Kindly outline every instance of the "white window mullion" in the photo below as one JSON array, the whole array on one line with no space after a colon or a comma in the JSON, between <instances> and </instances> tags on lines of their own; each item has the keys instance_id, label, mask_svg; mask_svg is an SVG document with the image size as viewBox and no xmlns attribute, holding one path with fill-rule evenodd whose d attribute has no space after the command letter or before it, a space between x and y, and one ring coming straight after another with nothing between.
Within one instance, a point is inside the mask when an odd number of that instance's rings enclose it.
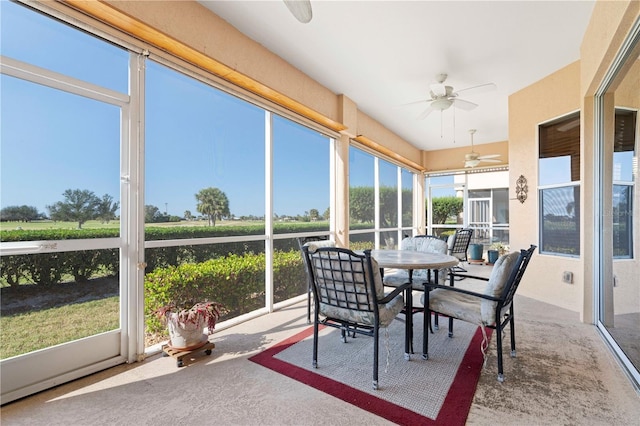
<instances>
[{"instance_id":1,"label":"white window mullion","mask_svg":"<svg viewBox=\"0 0 640 426\"><path fill-rule=\"evenodd\" d=\"M265 109L265 188L266 192L265 197L265 230L266 234L265 249L265 306L269 312L273 312L274 298L273 269L273 169L273 121L271 112Z\"/></svg>"},{"instance_id":2,"label":"white window mullion","mask_svg":"<svg viewBox=\"0 0 640 426\"><path fill-rule=\"evenodd\" d=\"M403 210L402 197L403 193L402 178L402 171L401 167L397 167L397 237L396 241L399 248L399 244L402 239L402 216Z\"/></svg>"},{"instance_id":3,"label":"white window mullion","mask_svg":"<svg viewBox=\"0 0 640 426\"><path fill-rule=\"evenodd\" d=\"M380 226L381 222L380 219L380 197L379 190L380 192L379 173L379 161L378 157L374 157L374 231L374 246L376 249L380 247Z\"/></svg>"},{"instance_id":4,"label":"white window mullion","mask_svg":"<svg viewBox=\"0 0 640 426\"><path fill-rule=\"evenodd\" d=\"M145 350L144 284L145 264L144 204L145 195L144 162L145 90L145 72L146 56L131 52L130 57L130 92L131 104L128 109L128 133L123 135L121 169L121 235L124 240L121 261L121 281L124 280L124 288L121 299L121 315L127 318L122 324L123 334L123 350L129 362L141 360Z\"/></svg>"}]
</instances>

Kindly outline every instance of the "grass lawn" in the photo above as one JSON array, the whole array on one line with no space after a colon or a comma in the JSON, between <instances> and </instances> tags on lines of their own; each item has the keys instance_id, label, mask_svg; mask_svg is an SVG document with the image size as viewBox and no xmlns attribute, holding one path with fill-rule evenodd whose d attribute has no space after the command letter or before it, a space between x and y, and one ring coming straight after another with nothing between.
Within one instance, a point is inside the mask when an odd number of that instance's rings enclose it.
<instances>
[{"instance_id":1,"label":"grass lawn","mask_svg":"<svg viewBox=\"0 0 640 426\"><path fill-rule=\"evenodd\" d=\"M3 359L100 333L119 328L119 298L116 296L82 303L69 304L64 306L0 317L0 358Z\"/></svg>"}]
</instances>

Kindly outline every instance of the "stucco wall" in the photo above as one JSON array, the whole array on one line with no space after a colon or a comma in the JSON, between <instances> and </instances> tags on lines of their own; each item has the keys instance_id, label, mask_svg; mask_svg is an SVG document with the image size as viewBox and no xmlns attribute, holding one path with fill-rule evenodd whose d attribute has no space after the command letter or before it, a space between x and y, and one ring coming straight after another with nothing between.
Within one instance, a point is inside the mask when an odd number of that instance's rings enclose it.
<instances>
[{"instance_id":1,"label":"stucco wall","mask_svg":"<svg viewBox=\"0 0 640 426\"><path fill-rule=\"evenodd\" d=\"M580 63L576 62L510 96L509 101L509 144L510 192L515 194L515 182L521 174L528 180L528 196L524 204L510 197L510 243L512 249L525 248L532 244L539 245L539 208L537 188L538 184L538 125L542 123L579 110L580 106ZM583 282L582 271L582 260L563 256L541 255L537 250L522 281L519 293L575 311L580 310L580 287ZM574 284L562 283L562 275L564 271L572 272L574 276Z\"/></svg>"}]
</instances>

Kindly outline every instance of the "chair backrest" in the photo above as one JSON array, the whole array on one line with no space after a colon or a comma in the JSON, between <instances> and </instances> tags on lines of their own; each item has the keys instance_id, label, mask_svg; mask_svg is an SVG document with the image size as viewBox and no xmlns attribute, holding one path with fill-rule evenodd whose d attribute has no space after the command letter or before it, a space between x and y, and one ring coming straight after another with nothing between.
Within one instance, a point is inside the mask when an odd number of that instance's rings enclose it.
<instances>
[{"instance_id":1,"label":"chair backrest","mask_svg":"<svg viewBox=\"0 0 640 426\"><path fill-rule=\"evenodd\" d=\"M531 245L529 249L523 249L519 252L514 252L501 256L495 263L490 277L484 292L487 295L495 297L499 299L498 301L481 300L481 315L484 323L491 325L495 323L497 317L501 317L505 310L509 308L528 264L536 247L535 245Z\"/></svg>"},{"instance_id":2,"label":"chair backrest","mask_svg":"<svg viewBox=\"0 0 640 426\"><path fill-rule=\"evenodd\" d=\"M400 248L402 250L407 250L420 251L428 253L441 253L446 254L447 250L447 243L437 237L429 236L416 236L414 237L409 237L405 238L401 241Z\"/></svg>"},{"instance_id":3,"label":"chair backrest","mask_svg":"<svg viewBox=\"0 0 640 426\"><path fill-rule=\"evenodd\" d=\"M328 236L311 236L307 237L303 237L297 238L298 244L299 244L299 248L302 249L302 246L307 243L311 242L320 241L324 241L328 240Z\"/></svg>"},{"instance_id":4,"label":"chair backrest","mask_svg":"<svg viewBox=\"0 0 640 426\"><path fill-rule=\"evenodd\" d=\"M448 246L448 254L456 257L462 261L467 261L467 252L473 233L473 229L467 228L456 231L456 233L449 237L447 244Z\"/></svg>"},{"instance_id":5,"label":"chair backrest","mask_svg":"<svg viewBox=\"0 0 640 426\"><path fill-rule=\"evenodd\" d=\"M401 250L407 250L418 251L428 253L436 253L447 254L447 243L437 237L424 235L419 235L417 236L404 238L401 242L400 247ZM427 279L431 280L432 275L431 275L430 271L422 269L413 270L413 278ZM438 272L438 280L440 284L445 284L447 273L448 268L444 268Z\"/></svg>"},{"instance_id":6,"label":"chair backrest","mask_svg":"<svg viewBox=\"0 0 640 426\"><path fill-rule=\"evenodd\" d=\"M333 240L329 240L328 237L322 236L312 236L308 237L302 237L297 239L299 244L302 255L306 277L307 277L308 287L310 290L312 287L312 279L309 273L309 269L307 263L307 258L304 253L303 248L304 246L311 247L311 251L315 251L318 247L335 247L335 243Z\"/></svg>"},{"instance_id":7,"label":"chair backrest","mask_svg":"<svg viewBox=\"0 0 640 426\"><path fill-rule=\"evenodd\" d=\"M377 261L371 257L370 250L365 250L364 254L360 255L348 249L333 247L316 247L312 245L305 245L302 249L313 285L314 299L320 311L326 314L328 308L333 312L340 309L353 311L378 312L377 299L384 297L384 289Z\"/></svg>"},{"instance_id":8,"label":"chair backrest","mask_svg":"<svg viewBox=\"0 0 640 426\"><path fill-rule=\"evenodd\" d=\"M529 249L521 249L517 262L513 269L507 285L503 290L501 297L505 305L511 303L526 269L537 246L531 244Z\"/></svg>"}]
</instances>

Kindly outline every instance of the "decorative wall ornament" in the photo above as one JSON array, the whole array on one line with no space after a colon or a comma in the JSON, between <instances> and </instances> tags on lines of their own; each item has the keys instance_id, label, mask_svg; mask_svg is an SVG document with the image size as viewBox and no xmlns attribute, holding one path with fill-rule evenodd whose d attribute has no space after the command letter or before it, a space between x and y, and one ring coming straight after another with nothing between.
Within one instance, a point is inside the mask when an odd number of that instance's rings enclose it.
<instances>
[{"instance_id":1,"label":"decorative wall ornament","mask_svg":"<svg viewBox=\"0 0 640 426\"><path fill-rule=\"evenodd\" d=\"M520 175L516 182L516 187L515 189L517 198L522 204L527 199L528 187L527 183L527 179L522 175Z\"/></svg>"}]
</instances>

